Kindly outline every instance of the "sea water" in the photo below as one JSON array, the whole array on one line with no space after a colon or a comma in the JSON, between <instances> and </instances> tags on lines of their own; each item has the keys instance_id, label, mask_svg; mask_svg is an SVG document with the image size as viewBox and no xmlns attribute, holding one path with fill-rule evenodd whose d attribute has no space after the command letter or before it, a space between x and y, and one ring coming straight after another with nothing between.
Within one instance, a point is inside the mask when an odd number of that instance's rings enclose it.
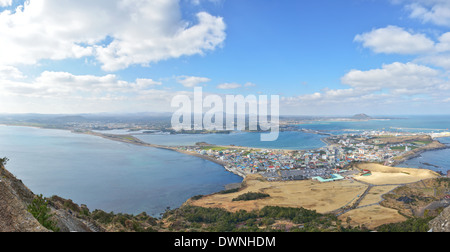
<instances>
[{"instance_id":1,"label":"sea water","mask_svg":"<svg viewBox=\"0 0 450 252\"><path fill-rule=\"evenodd\" d=\"M425 152L414 158L407 160L399 165L397 167L420 168L427 169L442 173L446 175L448 170L450 170L450 149L440 149L442 150L437 150ZM450 148L450 138L440 138L436 140L438 140L442 143L448 145Z\"/></svg>"},{"instance_id":2,"label":"sea water","mask_svg":"<svg viewBox=\"0 0 450 252\"><path fill-rule=\"evenodd\" d=\"M159 134L137 135L134 136L145 142L153 144L169 146L195 146L196 143L203 142L214 145L230 146L230 145L259 148L276 149L303 150L320 148L327 145L322 140L326 136L302 132L291 131L289 132L280 132L278 140L271 142L262 142L260 137L262 133L236 132L228 134L177 134L171 135Z\"/></svg>"},{"instance_id":3,"label":"sea water","mask_svg":"<svg viewBox=\"0 0 450 252\"><path fill-rule=\"evenodd\" d=\"M297 125L298 128L312 129L334 134L341 134L371 130L395 132L409 132L418 133L422 132L424 133L450 131L450 115L430 115L428 116L389 116L393 119L381 119L362 121L313 121Z\"/></svg>"},{"instance_id":4,"label":"sea water","mask_svg":"<svg viewBox=\"0 0 450 252\"><path fill-rule=\"evenodd\" d=\"M47 197L55 195L70 199L79 204L86 204L91 210L100 209L110 212L136 214L144 212L156 217L168 207L175 208L179 206L192 196L208 194L223 190L227 184L242 182L242 178L228 172L221 166L203 159L171 151L139 146L117 142L93 136L72 133L68 131L42 129L23 127L0 126L0 156L10 158L6 168L20 179L36 194L42 194Z\"/></svg>"}]
</instances>

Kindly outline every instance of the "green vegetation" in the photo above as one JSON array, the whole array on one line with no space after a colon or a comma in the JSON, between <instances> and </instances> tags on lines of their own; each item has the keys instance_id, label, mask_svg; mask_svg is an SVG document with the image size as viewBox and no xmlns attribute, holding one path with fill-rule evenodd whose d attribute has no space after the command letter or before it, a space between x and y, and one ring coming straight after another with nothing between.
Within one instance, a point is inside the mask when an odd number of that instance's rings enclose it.
<instances>
[{"instance_id":1,"label":"green vegetation","mask_svg":"<svg viewBox=\"0 0 450 252\"><path fill-rule=\"evenodd\" d=\"M48 206L48 200L41 195L37 196L36 196L32 202L28 207L28 211L38 220L38 222L46 228L55 232L59 232L59 228L56 227L56 223L55 222L51 220L52 214L50 214L51 209Z\"/></svg>"},{"instance_id":2,"label":"green vegetation","mask_svg":"<svg viewBox=\"0 0 450 252\"><path fill-rule=\"evenodd\" d=\"M81 207L69 199L64 199L58 196L52 196L48 201L49 205L50 205L57 209L60 207L62 207L67 210L69 210L73 213L77 213L81 216L89 216L89 209L85 206Z\"/></svg>"},{"instance_id":3,"label":"green vegetation","mask_svg":"<svg viewBox=\"0 0 450 252\"><path fill-rule=\"evenodd\" d=\"M240 189L238 188L234 188L236 189L231 189L222 191L217 194L229 194L239 192Z\"/></svg>"},{"instance_id":4,"label":"green vegetation","mask_svg":"<svg viewBox=\"0 0 450 252\"><path fill-rule=\"evenodd\" d=\"M137 139L131 136L119 136L121 137L117 137L123 139L123 140L127 140L133 142L139 141Z\"/></svg>"},{"instance_id":5,"label":"green vegetation","mask_svg":"<svg viewBox=\"0 0 450 252\"><path fill-rule=\"evenodd\" d=\"M383 225L377 228L377 231L382 232L428 232L430 229L428 225L428 223L435 217L428 217L424 218L411 218L405 221L406 222L387 224Z\"/></svg>"},{"instance_id":6,"label":"green vegetation","mask_svg":"<svg viewBox=\"0 0 450 252\"><path fill-rule=\"evenodd\" d=\"M427 145L432 143L434 141L429 140L431 141L418 141L412 142L413 144L420 145Z\"/></svg>"},{"instance_id":7,"label":"green vegetation","mask_svg":"<svg viewBox=\"0 0 450 252\"><path fill-rule=\"evenodd\" d=\"M447 188L450 188L450 178L442 177L438 178L437 177L436 182L437 182L439 187L443 186Z\"/></svg>"},{"instance_id":8,"label":"green vegetation","mask_svg":"<svg viewBox=\"0 0 450 252\"><path fill-rule=\"evenodd\" d=\"M216 208L206 208L190 206L186 206L181 208L169 211L164 214L163 218L171 223L169 226L170 231L217 232L265 232L280 231L303 232L310 232L333 231L337 232L358 231L365 231L364 229L358 228L345 228L341 226L337 217L331 214L324 215L307 209L301 208L265 207L259 211L248 212L243 210L233 213L225 211L227 210ZM284 224L278 224L281 220Z\"/></svg>"},{"instance_id":9,"label":"green vegetation","mask_svg":"<svg viewBox=\"0 0 450 252\"><path fill-rule=\"evenodd\" d=\"M390 147L391 150L398 151L404 151L406 150L405 146L396 146L394 147ZM417 147L412 148L414 147L408 147L410 150L411 148L411 150L416 148Z\"/></svg>"},{"instance_id":10,"label":"green vegetation","mask_svg":"<svg viewBox=\"0 0 450 252\"><path fill-rule=\"evenodd\" d=\"M200 148L203 150L207 150L206 151L210 150L215 151L224 151L230 149L226 147L210 146L205 146Z\"/></svg>"},{"instance_id":11,"label":"green vegetation","mask_svg":"<svg viewBox=\"0 0 450 252\"><path fill-rule=\"evenodd\" d=\"M231 201L249 201L266 198L270 197L270 195L269 194L259 193L250 192L241 195L236 198L235 198Z\"/></svg>"},{"instance_id":12,"label":"green vegetation","mask_svg":"<svg viewBox=\"0 0 450 252\"><path fill-rule=\"evenodd\" d=\"M95 210L89 217L107 227L111 227L114 231L129 232L131 231L136 232L156 232L156 229L153 228L158 225L157 219L149 216L144 212L136 216L128 214L121 214L107 213L101 210Z\"/></svg>"},{"instance_id":13,"label":"green vegetation","mask_svg":"<svg viewBox=\"0 0 450 252\"><path fill-rule=\"evenodd\" d=\"M202 199L204 196L205 195L198 195L191 198L191 199L195 201L198 200Z\"/></svg>"},{"instance_id":14,"label":"green vegetation","mask_svg":"<svg viewBox=\"0 0 450 252\"><path fill-rule=\"evenodd\" d=\"M6 165L9 160L7 157L3 157L5 158L0 158L0 166L6 166Z\"/></svg>"}]
</instances>

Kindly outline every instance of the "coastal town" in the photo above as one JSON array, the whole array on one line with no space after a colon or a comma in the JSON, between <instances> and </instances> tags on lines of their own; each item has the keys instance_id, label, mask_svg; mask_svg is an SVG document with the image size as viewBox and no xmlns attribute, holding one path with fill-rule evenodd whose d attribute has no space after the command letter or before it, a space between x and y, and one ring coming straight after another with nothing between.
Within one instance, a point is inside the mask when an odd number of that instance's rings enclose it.
<instances>
[{"instance_id":1,"label":"coastal town","mask_svg":"<svg viewBox=\"0 0 450 252\"><path fill-rule=\"evenodd\" d=\"M421 132L411 132L407 129L393 128L386 130L346 130L341 134L333 134L329 131L322 131L305 128L301 128L302 123L310 122L304 118L298 119L282 118L280 130L285 131L320 135L326 146L318 149L302 150L296 150L257 148L238 146L217 146L206 143L199 143L195 146L165 146L143 141L135 136L149 134L219 134L215 132L202 131L182 132L173 132L165 118L144 119L139 116L132 118L115 118L96 116L89 117L85 116L50 117L42 116L29 120L24 120L13 116L4 118L0 122L6 125L25 126L54 129L65 129L77 133L93 135L117 141L151 147L176 151L197 156L218 163L229 171L242 177L252 174L260 174L269 181L281 181L315 179L322 181L332 181L352 177L355 172L348 169L353 163L364 162L377 163L388 166L395 166L425 151L446 148L448 147L435 140L441 137L450 137L450 132L444 130ZM363 114L347 118L313 118L317 120L358 121L374 120ZM436 168L431 164L425 163L423 168ZM225 135L233 132L220 132ZM447 170L440 171L446 175Z\"/></svg>"},{"instance_id":2,"label":"coastal town","mask_svg":"<svg viewBox=\"0 0 450 252\"><path fill-rule=\"evenodd\" d=\"M354 163L366 162L379 163L388 166L394 166L404 159L414 156L425 150L446 148L446 146L436 141L428 134L396 133L381 131L366 131L361 133L338 135L333 135L323 139L327 146L318 149L308 150L299 150L263 149L234 146L214 146L203 143L190 147L177 147L177 150L198 155L221 164L229 171L243 177L252 174L260 174L270 181L280 181L314 179L324 182L339 180L353 176L355 172L347 169Z\"/></svg>"}]
</instances>

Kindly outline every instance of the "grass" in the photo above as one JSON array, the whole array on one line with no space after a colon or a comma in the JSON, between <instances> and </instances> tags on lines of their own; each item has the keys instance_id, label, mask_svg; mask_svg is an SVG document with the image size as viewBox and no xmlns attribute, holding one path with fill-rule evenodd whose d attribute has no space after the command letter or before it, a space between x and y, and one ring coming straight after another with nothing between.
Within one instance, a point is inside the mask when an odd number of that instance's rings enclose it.
<instances>
[{"instance_id":1,"label":"grass","mask_svg":"<svg viewBox=\"0 0 450 252\"><path fill-rule=\"evenodd\" d=\"M404 151L405 151L405 146L399 146L395 147L391 147L391 150ZM419 147L412 146L408 146L408 149L411 150L417 149Z\"/></svg>"},{"instance_id":2,"label":"grass","mask_svg":"<svg viewBox=\"0 0 450 252\"><path fill-rule=\"evenodd\" d=\"M230 149L226 147L210 146L206 146L208 147L202 147L202 150L206 150L219 151L224 151Z\"/></svg>"},{"instance_id":3,"label":"grass","mask_svg":"<svg viewBox=\"0 0 450 252\"><path fill-rule=\"evenodd\" d=\"M413 144L420 145L427 145L432 143L434 141L416 141L414 142L413 143Z\"/></svg>"}]
</instances>

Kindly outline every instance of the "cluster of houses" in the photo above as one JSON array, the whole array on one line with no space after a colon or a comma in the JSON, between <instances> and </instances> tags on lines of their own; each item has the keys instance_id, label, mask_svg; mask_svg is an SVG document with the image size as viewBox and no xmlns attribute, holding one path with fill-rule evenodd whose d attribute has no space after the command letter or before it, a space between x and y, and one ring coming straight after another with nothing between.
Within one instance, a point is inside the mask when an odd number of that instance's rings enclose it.
<instances>
[{"instance_id":1,"label":"cluster of houses","mask_svg":"<svg viewBox=\"0 0 450 252\"><path fill-rule=\"evenodd\" d=\"M353 162L390 162L396 156L410 150L410 146L404 146L404 149L398 146L383 146L367 144L363 135L342 135L330 137L333 143L335 143L322 148L311 150L300 150L296 151L242 148L237 147L223 148L203 146L191 147L183 147L188 151L195 152L201 155L208 156L224 163L245 174L259 173L279 175L278 171L287 171L302 170L304 174L311 174L317 176L323 173L307 171L324 171L323 174L328 173L333 170L345 168L349 164Z\"/></svg>"}]
</instances>

